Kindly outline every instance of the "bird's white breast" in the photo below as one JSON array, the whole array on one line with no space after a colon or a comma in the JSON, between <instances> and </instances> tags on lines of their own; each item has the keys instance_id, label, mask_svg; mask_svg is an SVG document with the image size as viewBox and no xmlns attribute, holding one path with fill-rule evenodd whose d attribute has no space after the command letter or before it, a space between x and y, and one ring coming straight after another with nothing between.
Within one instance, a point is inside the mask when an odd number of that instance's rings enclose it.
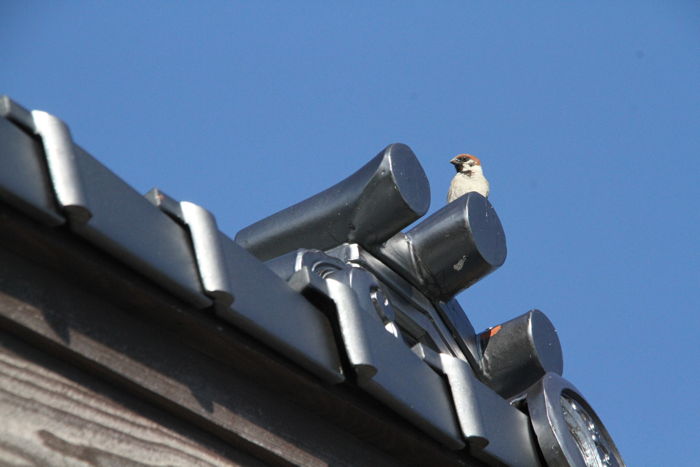
<instances>
[{"instance_id":1,"label":"bird's white breast","mask_svg":"<svg viewBox=\"0 0 700 467\"><path fill-rule=\"evenodd\" d=\"M480 173L473 173L471 176L461 172L458 172L453 179L449 188L447 201L450 202L470 192L477 192L486 198L489 193L489 184L486 178Z\"/></svg>"}]
</instances>

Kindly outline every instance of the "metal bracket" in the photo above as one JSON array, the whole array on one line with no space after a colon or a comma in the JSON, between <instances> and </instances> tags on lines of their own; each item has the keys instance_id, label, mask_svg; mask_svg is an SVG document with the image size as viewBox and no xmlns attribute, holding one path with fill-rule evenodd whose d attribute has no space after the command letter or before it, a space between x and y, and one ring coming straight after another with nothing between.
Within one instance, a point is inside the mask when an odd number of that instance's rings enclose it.
<instances>
[{"instance_id":1,"label":"metal bracket","mask_svg":"<svg viewBox=\"0 0 700 467\"><path fill-rule=\"evenodd\" d=\"M180 206L183 219L190 232L197 265L199 273L205 293L215 300L215 306L226 309L230 307L234 300L234 296L230 284L229 274L224 260L225 256L220 241L220 233L214 216L207 210L191 202L181 202Z\"/></svg>"},{"instance_id":2,"label":"metal bracket","mask_svg":"<svg viewBox=\"0 0 700 467\"><path fill-rule=\"evenodd\" d=\"M376 278L365 269L346 264L317 250L301 250L275 259L266 263L295 289L303 293L315 292L325 296L333 302L341 340L358 386L396 411L438 441L452 449L462 449L465 445L457 425L452 401L446 384L443 378L413 353L401 338L394 323L393 311Z\"/></svg>"},{"instance_id":3,"label":"metal bracket","mask_svg":"<svg viewBox=\"0 0 700 467\"><path fill-rule=\"evenodd\" d=\"M145 195L147 199L185 227L189 232L199 277L205 294L214 300L215 307L220 311L228 309L234 301L234 295L229 272L226 265L224 249L221 240L221 236L215 217L207 210L197 204L185 201L179 202L173 199L158 189L154 189Z\"/></svg>"},{"instance_id":4,"label":"metal bracket","mask_svg":"<svg viewBox=\"0 0 700 467\"><path fill-rule=\"evenodd\" d=\"M427 363L447 378L462 434L469 444L471 453L488 461L495 459L507 465L530 466L540 466L536 440L531 430L528 416L516 409L477 379L468 363L447 354L438 354L419 344L412 349Z\"/></svg>"},{"instance_id":5,"label":"metal bracket","mask_svg":"<svg viewBox=\"0 0 700 467\"><path fill-rule=\"evenodd\" d=\"M43 111L35 110L31 112L37 134L41 139L43 145L49 172L59 204L66 212L69 218L74 222L82 224L86 223L92 216L80 177L74 145L67 125L56 117Z\"/></svg>"},{"instance_id":6,"label":"metal bracket","mask_svg":"<svg viewBox=\"0 0 700 467\"><path fill-rule=\"evenodd\" d=\"M36 129L31 112L13 101L8 96L0 96L0 142L0 156L3 166L0 172L0 195L14 206L45 225L56 226L64 224L65 220L59 209L41 145L36 136Z\"/></svg>"},{"instance_id":7,"label":"metal bracket","mask_svg":"<svg viewBox=\"0 0 700 467\"><path fill-rule=\"evenodd\" d=\"M362 294L356 294L353 286L358 287L358 283L368 292L367 299L372 292L377 296L382 294L377 283L368 272L359 268L349 268L342 262L317 251L309 251L302 254L297 263L298 270L290 277L289 284L295 289L301 292L307 289L313 289L331 299L337 307L337 318L344 342L347 355L359 381L364 382L375 376L378 371L372 355L372 346L365 328L369 319L378 322L379 316L368 309L366 301L361 298ZM384 313L388 317L391 313Z\"/></svg>"},{"instance_id":8,"label":"metal bracket","mask_svg":"<svg viewBox=\"0 0 700 467\"><path fill-rule=\"evenodd\" d=\"M213 299L216 314L223 319L230 322L273 347L326 381L335 384L344 380L330 324L325 316L256 258L219 231L214 216L198 205L188 202L179 202L157 189L152 189L145 197L189 233L189 242L192 248L199 277L205 295Z\"/></svg>"}]
</instances>

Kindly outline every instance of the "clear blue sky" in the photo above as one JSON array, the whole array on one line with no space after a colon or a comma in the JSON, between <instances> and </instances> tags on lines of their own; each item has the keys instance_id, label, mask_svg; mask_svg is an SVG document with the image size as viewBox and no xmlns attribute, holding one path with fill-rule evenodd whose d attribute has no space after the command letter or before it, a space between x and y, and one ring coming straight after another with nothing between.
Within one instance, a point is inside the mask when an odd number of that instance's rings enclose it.
<instances>
[{"instance_id":1,"label":"clear blue sky","mask_svg":"<svg viewBox=\"0 0 700 467\"><path fill-rule=\"evenodd\" d=\"M447 161L458 152L470 152L481 157L493 191L490 197L507 231L509 254L505 266L458 297L478 330L536 308L543 309L558 329L564 352L565 376L581 390L605 422L630 466L699 465L696 437L700 432L698 335L700 331L700 256L697 245L700 220L700 3L696 1L480 2L466 1L416 2L272 2L43 2L7 1L0 2L0 90L30 108L46 110L68 121L76 141L142 193L156 185L178 199L199 203L216 214L220 227L230 235L258 219L312 195L352 173L387 144L398 141L410 145L423 164L432 186L431 212L442 206L453 168Z\"/></svg>"}]
</instances>

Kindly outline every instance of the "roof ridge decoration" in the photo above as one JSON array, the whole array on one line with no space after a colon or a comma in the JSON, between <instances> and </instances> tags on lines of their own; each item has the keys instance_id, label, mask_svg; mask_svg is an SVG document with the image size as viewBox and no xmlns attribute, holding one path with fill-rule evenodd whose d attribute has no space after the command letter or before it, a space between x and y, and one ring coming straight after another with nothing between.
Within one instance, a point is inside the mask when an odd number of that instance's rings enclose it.
<instances>
[{"instance_id":1,"label":"roof ridge decoration","mask_svg":"<svg viewBox=\"0 0 700 467\"><path fill-rule=\"evenodd\" d=\"M406 233L400 230L426 214L430 201L428 180L412 149L400 143L389 145L354 174L321 193L242 229L233 240L219 230L213 214L191 202L178 202L155 188L143 197L74 142L65 123L44 111L30 112L3 95L0 104L0 199L47 226L65 228L121 261L196 309L213 309L217 316L248 333L326 382L354 384L396 412L439 443L454 451L468 447L471 454L491 463L540 466L542 457L550 465L591 465L563 421L562 408L585 411L596 424L596 447L622 466L622 459L599 419L575 388L562 377L561 349L555 328L542 312L534 310L477 335L454 296L501 266L506 258L505 235L494 208L483 196L471 192L430 215Z\"/></svg>"}]
</instances>

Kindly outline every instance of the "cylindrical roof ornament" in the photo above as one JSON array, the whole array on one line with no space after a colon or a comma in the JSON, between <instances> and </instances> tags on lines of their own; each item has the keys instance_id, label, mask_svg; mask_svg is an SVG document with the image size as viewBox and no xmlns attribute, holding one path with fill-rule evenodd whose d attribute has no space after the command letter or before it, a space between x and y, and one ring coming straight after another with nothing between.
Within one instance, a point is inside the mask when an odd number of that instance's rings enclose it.
<instances>
[{"instance_id":1,"label":"cylindrical roof ornament","mask_svg":"<svg viewBox=\"0 0 700 467\"><path fill-rule=\"evenodd\" d=\"M430 297L442 301L446 301L487 275L502 265L506 258L507 251L504 231L495 210L486 198L475 192L471 192L450 203L424 220L408 232L395 235L384 244L374 249L374 254L391 266Z\"/></svg>"},{"instance_id":2,"label":"cylindrical roof ornament","mask_svg":"<svg viewBox=\"0 0 700 467\"><path fill-rule=\"evenodd\" d=\"M278 212L243 229L236 236L235 241L263 261L300 248L326 250L346 242L355 243L367 246L381 243L426 213L430 203L430 193L428 180L414 153L408 146L399 143L388 146L354 174L328 189L304 201Z\"/></svg>"},{"instance_id":3,"label":"cylindrical roof ornament","mask_svg":"<svg viewBox=\"0 0 700 467\"><path fill-rule=\"evenodd\" d=\"M483 375L488 385L506 399L520 394L549 372L561 375L563 370L563 360L561 347L556 330L545 314L538 310L532 310L520 316L487 330L480 335L483 359L482 364Z\"/></svg>"}]
</instances>

